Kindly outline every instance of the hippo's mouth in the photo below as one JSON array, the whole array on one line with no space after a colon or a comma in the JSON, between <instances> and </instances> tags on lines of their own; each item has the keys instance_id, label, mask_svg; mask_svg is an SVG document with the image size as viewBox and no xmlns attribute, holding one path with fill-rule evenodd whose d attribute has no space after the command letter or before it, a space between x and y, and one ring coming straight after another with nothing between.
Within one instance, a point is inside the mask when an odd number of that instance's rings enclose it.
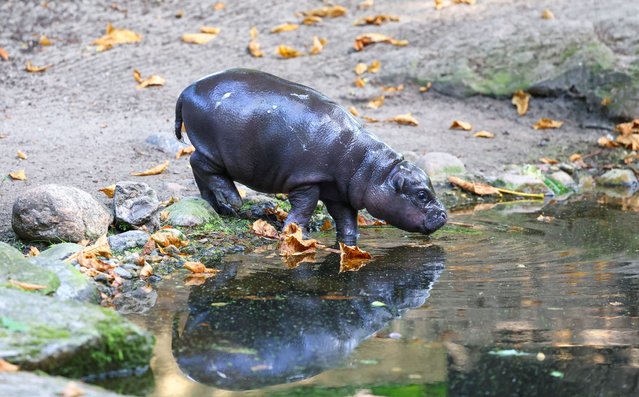
<instances>
[{"instance_id":1,"label":"hippo's mouth","mask_svg":"<svg viewBox=\"0 0 639 397\"><path fill-rule=\"evenodd\" d=\"M423 229L422 233L426 234L430 234L434 232L442 227L446 224L448 219L447 214L445 210L437 210L435 216L428 216L423 223Z\"/></svg>"}]
</instances>

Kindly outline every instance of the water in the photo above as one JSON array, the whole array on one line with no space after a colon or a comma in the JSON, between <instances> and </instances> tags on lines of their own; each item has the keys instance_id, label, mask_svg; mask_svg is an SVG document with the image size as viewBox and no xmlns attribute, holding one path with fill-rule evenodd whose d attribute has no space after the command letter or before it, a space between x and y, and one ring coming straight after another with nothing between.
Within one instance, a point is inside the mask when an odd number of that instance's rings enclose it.
<instances>
[{"instance_id":1,"label":"water","mask_svg":"<svg viewBox=\"0 0 639 397\"><path fill-rule=\"evenodd\" d=\"M639 213L599 205L594 201L585 200L562 204L501 205L486 211L470 211L451 214L453 224L430 239L391 228L369 228L361 230L360 246L374 254L375 260L357 272L339 273L339 260L335 254L318 254L316 263L304 263L290 270L270 246L251 254L225 257L219 276L200 286L185 286L181 276L161 282L158 303L150 313L130 318L158 336L151 372L142 378L114 381L106 386L128 393L157 397L180 396L470 396L639 396ZM327 243L334 237L330 234L314 236ZM537 219L542 214L547 222Z\"/></svg>"}]
</instances>

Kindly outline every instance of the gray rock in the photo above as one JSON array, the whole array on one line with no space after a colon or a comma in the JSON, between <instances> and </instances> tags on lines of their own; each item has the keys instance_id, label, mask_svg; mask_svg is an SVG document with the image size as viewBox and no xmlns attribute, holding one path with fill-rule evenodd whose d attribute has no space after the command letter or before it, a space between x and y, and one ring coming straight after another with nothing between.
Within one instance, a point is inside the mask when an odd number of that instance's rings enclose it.
<instances>
[{"instance_id":1,"label":"gray rock","mask_svg":"<svg viewBox=\"0 0 639 397\"><path fill-rule=\"evenodd\" d=\"M36 187L21 194L13 204L12 226L15 233L24 240L33 240L78 242L84 239L94 240L106 233L112 220L112 216L107 209L89 194L79 189L72 187L50 184Z\"/></svg>"},{"instance_id":2,"label":"gray rock","mask_svg":"<svg viewBox=\"0 0 639 397\"><path fill-rule=\"evenodd\" d=\"M113 198L116 228L129 228L135 226L146 226L151 231L156 230L159 226L159 209L160 203L156 192L145 183L140 182L122 181L116 184Z\"/></svg>"},{"instance_id":3,"label":"gray rock","mask_svg":"<svg viewBox=\"0 0 639 397\"><path fill-rule=\"evenodd\" d=\"M132 279L133 277L133 275L126 269L123 267L119 266L114 269L114 272L121 277L125 279Z\"/></svg>"},{"instance_id":4,"label":"gray rock","mask_svg":"<svg viewBox=\"0 0 639 397\"><path fill-rule=\"evenodd\" d=\"M152 354L154 338L112 310L74 301L62 301L49 297L0 287L0 316L3 326L0 330L0 358L18 365L25 370L41 370L47 373L75 378L93 375L105 375L117 371L141 369L147 367Z\"/></svg>"},{"instance_id":5,"label":"gray rock","mask_svg":"<svg viewBox=\"0 0 639 397\"><path fill-rule=\"evenodd\" d=\"M120 293L113 301L115 308L119 313L126 314L136 313L139 314L144 313L151 309L155 305L158 296L156 290L150 290L150 291L140 287L141 288L135 288L131 290Z\"/></svg>"},{"instance_id":6,"label":"gray rock","mask_svg":"<svg viewBox=\"0 0 639 397\"><path fill-rule=\"evenodd\" d=\"M546 194L551 193L543 181L536 177L531 175L523 175L507 173L500 178L507 189L527 193L541 193Z\"/></svg>"},{"instance_id":7,"label":"gray rock","mask_svg":"<svg viewBox=\"0 0 639 397\"><path fill-rule=\"evenodd\" d=\"M125 396L108 391L104 389L75 380L59 377L55 377L21 371L19 372L0 372L0 396L23 397L59 397L63 395L63 391L68 387L69 383L74 383L83 392L82 397L125 397Z\"/></svg>"},{"instance_id":8,"label":"gray rock","mask_svg":"<svg viewBox=\"0 0 639 397\"><path fill-rule=\"evenodd\" d=\"M174 226L185 226L189 227L196 226L211 222L216 219L219 219L219 215L215 211L208 202L201 198L197 197L189 197L181 200L166 208L167 214L168 212L167 223Z\"/></svg>"},{"instance_id":9,"label":"gray rock","mask_svg":"<svg viewBox=\"0 0 639 397\"><path fill-rule=\"evenodd\" d=\"M34 291L34 293L45 294L53 294L60 286L60 278L53 272L49 270L43 269L31 263L16 249L5 243L0 242L0 287L21 288L15 285L16 282L38 285L45 287Z\"/></svg>"},{"instance_id":10,"label":"gray rock","mask_svg":"<svg viewBox=\"0 0 639 397\"><path fill-rule=\"evenodd\" d=\"M573 178L567 173L563 171L557 171L550 174L550 178L560 183L564 186L570 189L574 190L577 186L577 184Z\"/></svg>"},{"instance_id":11,"label":"gray rock","mask_svg":"<svg viewBox=\"0 0 639 397\"><path fill-rule=\"evenodd\" d=\"M633 171L625 169L612 169L600 176L595 178L595 182L600 186L617 187L634 187L638 185L638 181Z\"/></svg>"},{"instance_id":12,"label":"gray rock","mask_svg":"<svg viewBox=\"0 0 639 397\"><path fill-rule=\"evenodd\" d=\"M60 285L52 296L61 300L72 300L97 304L101 301L99 292L94 281L83 274L70 264L59 260L46 257L40 256L28 258L29 262L41 268L52 272L57 275L60 281Z\"/></svg>"},{"instance_id":13,"label":"gray rock","mask_svg":"<svg viewBox=\"0 0 639 397\"><path fill-rule=\"evenodd\" d=\"M75 253L79 251L86 247L79 244L71 243L63 243L59 244L52 245L46 250L41 252L38 256L42 258L46 258L58 260L63 260Z\"/></svg>"},{"instance_id":14,"label":"gray rock","mask_svg":"<svg viewBox=\"0 0 639 397\"><path fill-rule=\"evenodd\" d=\"M422 156L416 161L416 165L423 169L433 181L445 181L450 175L463 175L466 171L464 164L459 158L448 153L440 152L431 152Z\"/></svg>"},{"instance_id":15,"label":"gray rock","mask_svg":"<svg viewBox=\"0 0 639 397\"><path fill-rule=\"evenodd\" d=\"M139 230L133 230L114 235L108 237L109 245L113 251L122 251L133 248L142 247L148 241L150 237L149 233Z\"/></svg>"},{"instance_id":16,"label":"gray rock","mask_svg":"<svg viewBox=\"0 0 639 397\"><path fill-rule=\"evenodd\" d=\"M145 139L145 143L152 146L157 149L163 152L175 155L181 148L189 146L189 144L181 142L176 139L174 135L162 134L152 134Z\"/></svg>"}]
</instances>

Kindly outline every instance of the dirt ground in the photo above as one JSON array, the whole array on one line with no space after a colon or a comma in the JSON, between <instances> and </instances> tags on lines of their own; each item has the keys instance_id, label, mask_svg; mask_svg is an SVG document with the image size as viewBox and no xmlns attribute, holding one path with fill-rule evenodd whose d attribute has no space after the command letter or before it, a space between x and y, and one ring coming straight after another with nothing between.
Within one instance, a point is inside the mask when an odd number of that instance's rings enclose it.
<instances>
[{"instance_id":1,"label":"dirt ground","mask_svg":"<svg viewBox=\"0 0 639 397\"><path fill-rule=\"evenodd\" d=\"M367 128L398 151L445 151L460 157L471 172L489 175L498 173L506 164L531 162L543 156L563 158L578 150L586 153L595 150L596 139L604 133L592 126L612 127L612 123L588 112L582 102L559 98L533 99L529 113L520 118L508 98L473 97L459 100L430 91L421 95L415 82L403 80L401 72L383 68L373 76L365 88L355 88L353 67L359 62L368 63L390 52L402 58L402 48L379 43L360 52L353 51L353 38L364 32L379 32L411 41L405 34L446 35L448 30L459 28L453 7L436 12L431 1L376 0L373 9L358 10L358 1L340 1L349 10L346 16L325 20L317 26L302 26L295 31L271 35L270 28L285 22L299 22L296 13L325 5L318 0L274 1L257 0L227 1L224 9L216 11L212 1L32 1L10 0L0 3L0 18L3 22L0 43L11 59L0 63L0 145L0 241L12 239L10 227L11 206L16 196L28 188L47 183L73 185L89 192L102 201L108 200L97 189L121 180L141 179L130 174L171 159L171 164L165 174L141 178L161 194L167 181L187 186L186 194L197 194L186 158L176 159L143 143L150 134L173 134L174 106L180 91L196 78L227 68L242 67L260 69L315 88L346 106L356 106L362 115L383 119L410 112L419 120L418 128L387 123L367 124ZM131 29L144 35L140 43L117 46L108 51L97 52L90 42L103 35L108 22L119 28ZM278 44L286 44L307 52L315 35L329 40L321 54L285 60L274 54ZM181 34L198 31L203 24L221 28L219 36L206 45L186 44L180 40ZM382 94L380 85L405 83L405 90L387 99L380 109L366 109L367 101ZM401 21L380 26L356 27L353 20L372 14L398 14ZM474 131L485 130L495 132L495 139L472 138L472 132L449 130L449 125L455 118L473 123ZM139 69L143 76L158 74L166 79L166 86L137 89L132 70ZM266 56L254 59L246 52L250 27L259 29L259 41ZM537 131L530 127L539 117L550 117L566 121L561 130ZM523 1L484 0L496 8L511 7L513 12L520 12ZM35 65L54 65L44 73L27 73L23 67L28 60ZM27 181L11 181L6 174L24 168ZM41 33L53 40L53 46L37 45ZM25 161L15 157L19 149L29 156ZM490 8L483 7L483 18L490 19ZM453 6L468 13L470 6Z\"/></svg>"}]
</instances>

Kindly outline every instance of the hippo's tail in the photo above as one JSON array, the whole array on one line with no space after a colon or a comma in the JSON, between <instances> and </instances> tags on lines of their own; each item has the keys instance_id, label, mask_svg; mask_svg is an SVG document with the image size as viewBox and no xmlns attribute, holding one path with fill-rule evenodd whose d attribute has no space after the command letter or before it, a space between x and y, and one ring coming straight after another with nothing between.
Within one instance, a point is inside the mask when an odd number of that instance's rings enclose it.
<instances>
[{"instance_id":1,"label":"hippo's tail","mask_svg":"<svg viewBox=\"0 0 639 397\"><path fill-rule=\"evenodd\" d=\"M176 104L175 123L175 134L178 140L182 141L182 127L183 123L182 114L182 95L180 95L180 96L177 100Z\"/></svg>"}]
</instances>

